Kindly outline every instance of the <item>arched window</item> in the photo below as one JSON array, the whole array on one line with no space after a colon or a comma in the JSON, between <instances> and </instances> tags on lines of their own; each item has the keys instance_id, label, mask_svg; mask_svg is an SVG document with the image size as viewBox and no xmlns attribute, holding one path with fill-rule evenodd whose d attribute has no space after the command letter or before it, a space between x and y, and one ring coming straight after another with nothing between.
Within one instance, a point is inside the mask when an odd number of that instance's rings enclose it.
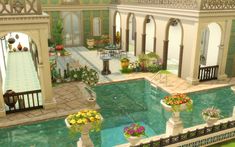
<instances>
[{"instance_id":1,"label":"arched window","mask_svg":"<svg viewBox=\"0 0 235 147\"><path fill-rule=\"evenodd\" d=\"M93 20L93 36L101 36L101 21L99 17L94 17Z\"/></svg>"}]
</instances>

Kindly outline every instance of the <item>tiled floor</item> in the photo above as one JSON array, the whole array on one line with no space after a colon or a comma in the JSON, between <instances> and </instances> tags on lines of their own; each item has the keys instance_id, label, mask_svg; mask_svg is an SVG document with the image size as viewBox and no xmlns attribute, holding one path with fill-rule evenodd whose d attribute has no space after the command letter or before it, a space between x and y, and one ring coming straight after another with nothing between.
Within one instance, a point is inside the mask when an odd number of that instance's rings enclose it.
<instances>
[{"instance_id":1,"label":"tiled floor","mask_svg":"<svg viewBox=\"0 0 235 147\"><path fill-rule=\"evenodd\" d=\"M10 89L16 92L21 92L35 90L41 89L40 86L37 73L34 66L31 56L30 52L13 52L8 54L8 59L7 66L5 83L5 87L4 92L9 89Z\"/></svg>"}]
</instances>

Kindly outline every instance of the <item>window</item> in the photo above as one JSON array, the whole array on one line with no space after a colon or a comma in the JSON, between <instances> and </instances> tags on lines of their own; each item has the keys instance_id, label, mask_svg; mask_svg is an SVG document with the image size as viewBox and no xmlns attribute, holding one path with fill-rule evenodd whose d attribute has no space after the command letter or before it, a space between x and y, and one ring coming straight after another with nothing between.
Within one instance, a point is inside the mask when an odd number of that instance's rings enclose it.
<instances>
[{"instance_id":1,"label":"window","mask_svg":"<svg viewBox=\"0 0 235 147\"><path fill-rule=\"evenodd\" d=\"M93 36L101 36L101 21L99 17L94 17L93 20Z\"/></svg>"}]
</instances>

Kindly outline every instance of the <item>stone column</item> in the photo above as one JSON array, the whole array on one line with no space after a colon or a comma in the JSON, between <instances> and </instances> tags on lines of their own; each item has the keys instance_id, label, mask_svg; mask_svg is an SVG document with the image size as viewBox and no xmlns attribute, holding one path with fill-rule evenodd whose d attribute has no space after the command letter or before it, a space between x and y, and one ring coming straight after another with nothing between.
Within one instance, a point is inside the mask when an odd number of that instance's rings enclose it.
<instances>
[{"instance_id":1,"label":"stone column","mask_svg":"<svg viewBox=\"0 0 235 147\"><path fill-rule=\"evenodd\" d=\"M39 74L39 78L42 92L43 104L44 109L48 109L55 108L56 106L56 102L53 97L52 86L51 79L51 75L50 68L48 51L47 34L47 29L41 29L40 32L40 37L39 35L40 41L40 48L38 48L40 59L41 57L41 62L39 62L38 68Z\"/></svg>"},{"instance_id":2,"label":"stone column","mask_svg":"<svg viewBox=\"0 0 235 147\"><path fill-rule=\"evenodd\" d=\"M192 44L191 53L191 58L189 62L188 60L188 64L190 64L190 68L188 77L186 79L190 84L195 85L199 83L198 75L200 62L200 46L201 38L201 34L204 28L204 27L199 25L199 23L196 23L193 28L196 30L192 30L191 34L189 34L185 35L184 39L188 39L189 35L194 36L194 35L196 36L195 39L191 39Z\"/></svg>"},{"instance_id":3,"label":"stone column","mask_svg":"<svg viewBox=\"0 0 235 147\"><path fill-rule=\"evenodd\" d=\"M2 85L0 83L0 118L3 117L5 117L6 116L5 105L3 97Z\"/></svg>"},{"instance_id":4,"label":"stone column","mask_svg":"<svg viewBox=\"0 0 235 147\"><path fill-rule=\"evenodd\" d=\"M168 46L169 40L164 40L163 43L164 41L163 46L163 70L166 70L167 68L167 64L168 50Z\"/></svg>"},{"instance_id":5,"label":"stone column","mask_svg":"<svg viewBox=\"0 0 235 147\"><path fill-rule=\"evenodd\" d=\"M142 34L142 53L145 53L146 49L146 34Z\"/></svg>"},{"instance_id":6,"label":"stone column","mask_svg":"<svg viewBox=\"0 0 235 147\"><path fill-rule=\"evenodd\" d=\"M184 46L182 45L180 45L180 49L179 62L178 75L178 77L181 77L182 67L183 56L183 52Z\"/></svg>"},{"instance_id":7,"label":"stone column","mask_svg":"<svg viewBox=\"0 0 235 147\"><path fill-rule=\"evenodd\" d=\"M126 47L125 49L128 53L129 49L129 29L126 29Z\"/></svg>"},{"instance_id":8,"label":"stone column","mask_svg":"<svg viewBox=\"0 0 235 147\"><path fill-rule=\"evenodd\" d=\"M136 33L136 55L138 55L142 53L142 41L143 27L145 16L146 15L140 14L135 14L136 22L136 30L138 30Z\"/></svg>"},{"instance_id":9,"label":"stone column","mask_svg":"<svg viewBox=\"0 0 235 147\"><path fill-rule=\"evenodd\" d=\"M226 20L222 23L223 25L223 29L221 37L221 45L219 47L219 55L218 60L219 64L218 62L219 68L218 79L220 80L224 80L228 77L227 76L225 72L226 68L227 56L228 52L229 44L230 37L232 24L232 20Z\"/></svg>"}]
</instances>

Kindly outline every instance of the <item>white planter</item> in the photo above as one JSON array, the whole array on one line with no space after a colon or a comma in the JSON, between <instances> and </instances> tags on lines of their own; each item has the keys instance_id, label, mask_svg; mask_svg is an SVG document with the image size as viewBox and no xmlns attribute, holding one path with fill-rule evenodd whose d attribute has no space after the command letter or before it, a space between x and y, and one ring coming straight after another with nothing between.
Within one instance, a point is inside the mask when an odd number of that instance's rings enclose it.
<instances>
[{"instance_id":1,"label":"white planter","mask_svg":"<svg viewBox=\"0 0 235 147\"><path fill-rule=\"evenodd\" d=\"M96 98L94 96L92 99L88 98L87 100L89 104L89 106L93 108L94 106L95 108L96 102Z\"/></svg>"},{"instance_id":2,"label":"white planter","mask_svg":"<svg viewBox=\"0 0 235 147\"><path fill-rule=\"evenodd\" d=\"M87 42L88 48L93 48L95 44L95 40L93 39L87 39Z\"/></svg>"},{"instance_id":3,"label":"white planter","mask_svg":"<svg viewBox=\"0 0 235 147\"><path fill-rule=\"evenodd\" d=\"M163 107L166 111L173 112L173 110L172 106L166 104L163 100L162 98L160 102ZM187 107L186 103L182 104L180 106L180 111L183 111L187 109ZM193 105L193 101L191 99L191 101Z\"/></svg>"},{"instance_id":4,"label":"white planter","mask_svg":"<svg viewBox=\"0 0 235 147\"><path fill-rule=\"evenodd\" d=\"M213 123L215 123L220 119L218 118L213 118L203 115L203 118L206 122L208 126L211 126L215 124Z\"/></svg>"},{"instance_id":5,"label":"white planter","mask_svg":"<svg viewBox=\"0 0 235 147\"><path fill-rule=\"evenodd\" d=\"M77 147L94 147L94 145L91 139L90 140L89 132L92 127L92 125L93 124L89 123L85 125L82 125L81 132L81 137L80 137L78 142L77 143ZM68 122L66 118L65 120L66 126L69 128L71 128L71 126Z\"/></svg>"},{"instance_id":6,"label":"white planter","mask_svg":"<svg viewBox=\"0 0 235 147\"><path fill-rule=\"evenodd\" d=\"M128 138L127 139L131 145L137 145L142 138L140 135L140 137L132 136Z\"/></svg>"}]
</instances>

